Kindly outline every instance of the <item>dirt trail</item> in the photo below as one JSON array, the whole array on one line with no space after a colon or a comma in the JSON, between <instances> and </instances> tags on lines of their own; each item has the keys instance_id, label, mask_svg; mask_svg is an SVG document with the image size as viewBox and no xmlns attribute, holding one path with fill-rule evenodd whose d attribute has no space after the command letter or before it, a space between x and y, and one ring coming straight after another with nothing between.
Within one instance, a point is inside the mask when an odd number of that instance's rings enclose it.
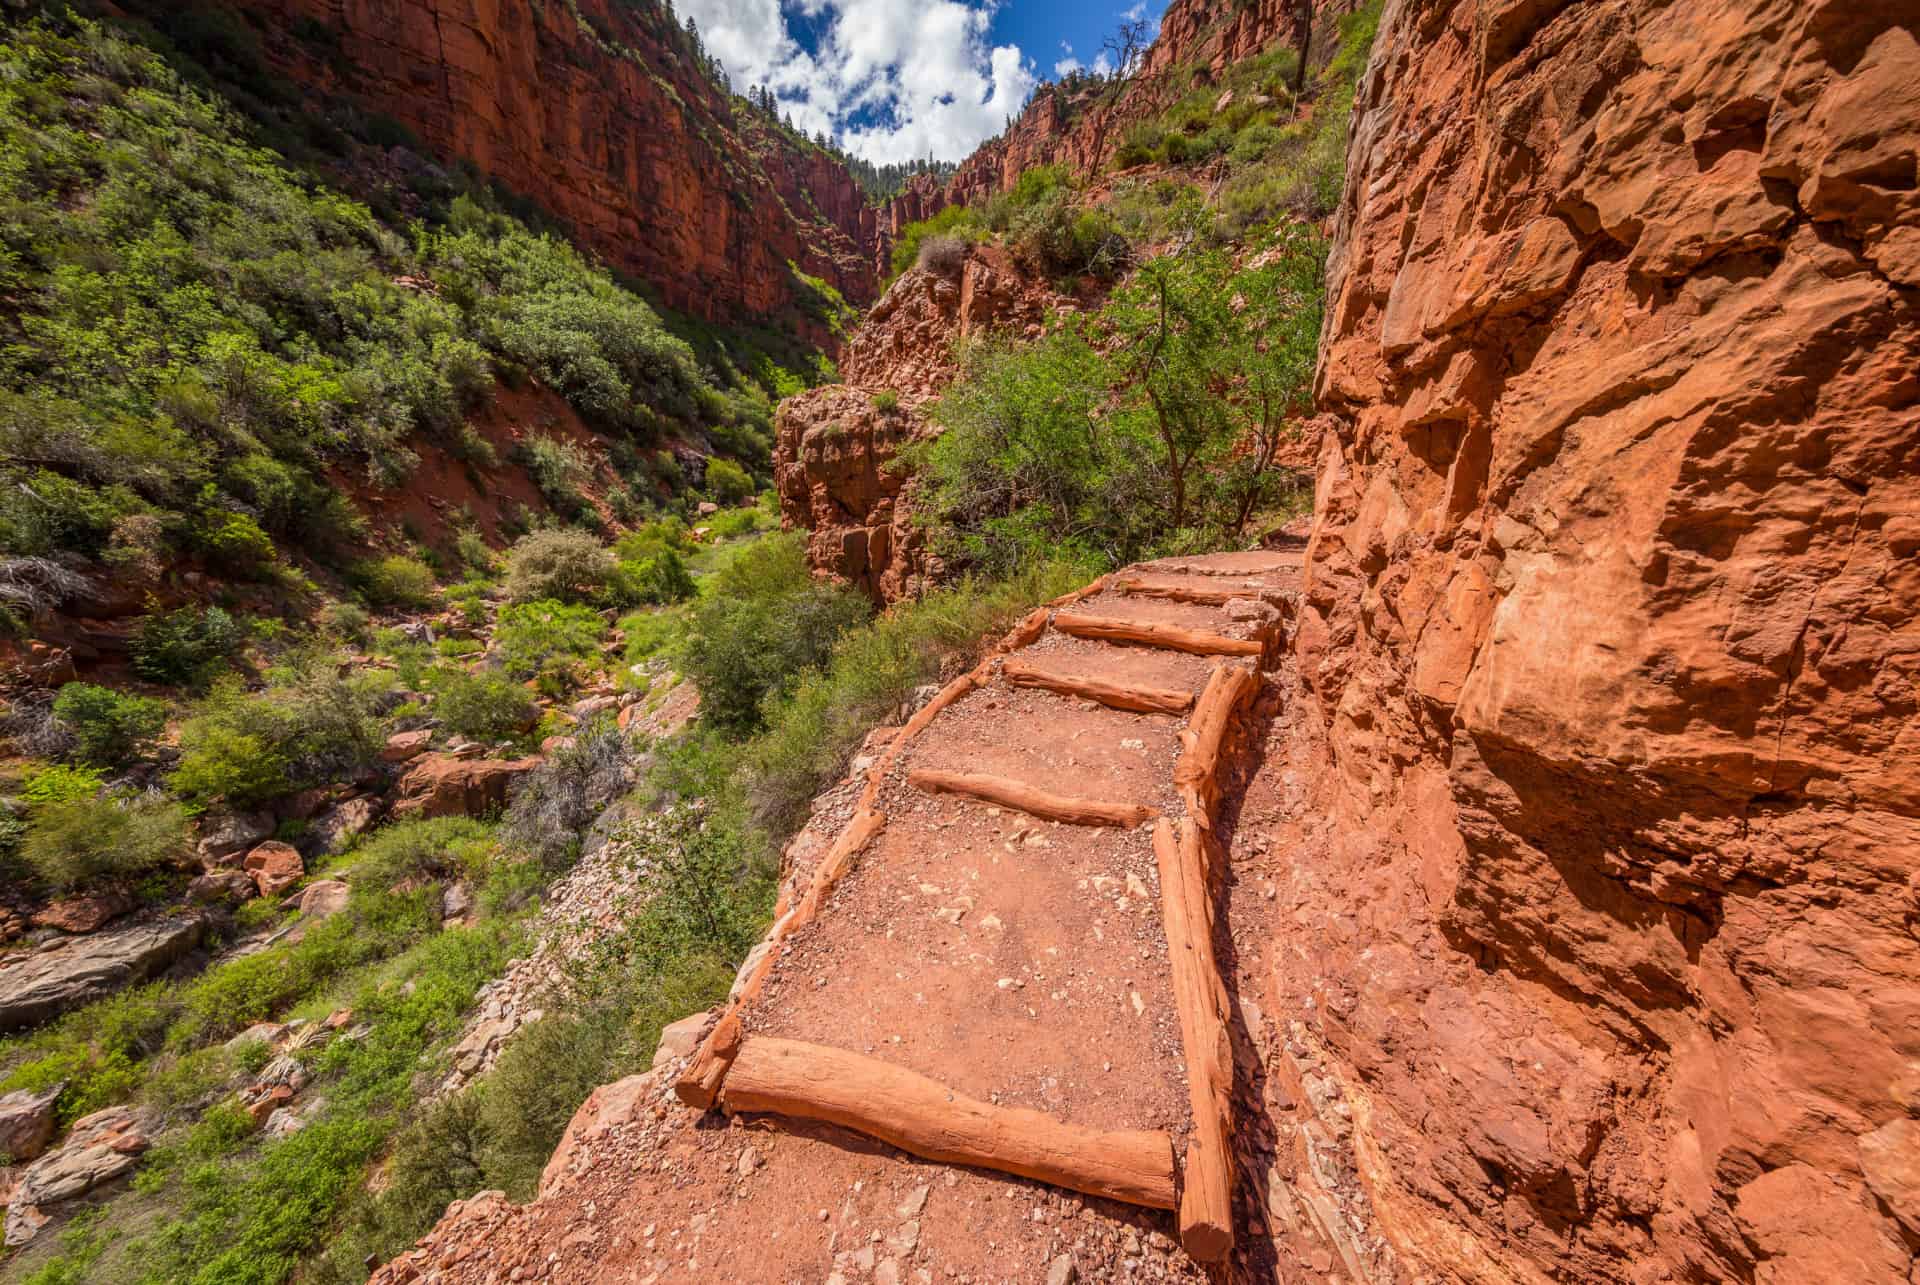
<instances>
[{"instance_id":1,"label":"dirt trail","mask_svg":"<svg viewBox=\"0 0 1920 1285\"><path fill-rule=\"evenodd\" d=\"M744 966L729 1007L669 1034L654 1072L603 1088L573 1122L532 1205L517 1207L489 1192L456 1207L419 1249L383 1269L378 1280L1100 1281L1118 1279L1393 1280L1392 1266L1371 1257L1339 1137L1299 1115L1338 1105L1260 1012L1256 960L1236 942L1273 939L1258 889L1240 886L1232 833L1276 703L1272 675L1299 570L1297 552L1176 559L1107 577L1082 598L1036 615L907 724L869 769L816 802L815 822L789 849L790 875L768 946ZM1207 1074L1206 1030L1223 1029L1217 1062L1228 1147L1208 1235L1205 1138L1188 1077ZM1161 883L1183 839L1192 843L1206 903L1193 920ZM1063 634L1051 623L1063 613L1111 631L1179 629L1186 650ZM1214 962L1184 954L1185 991L1169 948L1169 913L1213 933ZM1089 680L1100 695L1150 688L1161 705L1195 698L1185 713L1116 708L1061 689ZM1075 823L1118 807L1153 817L1139 824ZM1195 637L1255 655L1197 654Z\"/></svg>"}]
</instances>

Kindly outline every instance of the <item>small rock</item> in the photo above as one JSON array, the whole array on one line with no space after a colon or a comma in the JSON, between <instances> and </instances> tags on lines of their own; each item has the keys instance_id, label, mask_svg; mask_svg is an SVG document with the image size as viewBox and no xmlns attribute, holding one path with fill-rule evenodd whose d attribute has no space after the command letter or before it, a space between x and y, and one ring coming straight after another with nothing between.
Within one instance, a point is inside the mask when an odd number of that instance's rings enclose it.
<instances>
[{"instance_id":1,"label":"small rock","mask_svg":"<svg viewBox=\"0 0 1920 1285\"><path fill-rule=\"evenodd\" d=\"M1055 1257L1049 1266L1046 1279L1046 1285L1071 1285L1078 1280L1077 1269L1071 1257L1065 1254Z\"/></svg>"},{"instance_id":2,"label":"small rock","mask_svg":"<svg viewBox=\"0 0 1920 1285\"><path fill-rule=\"evenodd\" d=\"M762 1164L761 1157L755 1148L748 1146L740 1152L737 1163L737 1171L742 1178L752 1175Z\"/></svg>"},{"instance_id":3,"label":"small rock","mask_svg":"<svg viewBox=\"0 0 1920 1285\"><path fill-rule=\"evenodd\" d=\"M305 872L304 861L297 849L286 843L270 840L256 846L247 854L242 868L252 877L261 896L272 897L280 895L300 881Z\"/></svg>"},{"instance_id":4,"label":"small rock","mask_svg":"<svg viewBox=\"0 0 1920 1285\"><path fill-rule=\"evenodd\" d=\"M328 918L346 909L350 899L350 886L343 881L333 879L317 880L301 891L296 902L301 915L314 919Z\"/></svg>"},{"instance_id":5,"label":"small rock","mask_svg":"<svg viewBox=\"0 0 1920 1285\"><path fill-rule=\"evenodd\" d=\"M388 737L379 755L383 761L391 763L406 762L425 752L432 742L432 731L425 728L395 733Z\"/></svg>"},{"instance_id":6,"label":"small rock","mask_svg":"<svg viewBox=\"0 0 1920 1285\"><path fill-rule=\"evenodd\" d=\"M198 902L212 902L224 900L243 901L253 897L257 891L253 878L243 871L217 870L195 878L189 885L187 891L189 898Z\"/></svg>"},{"instance_id":7,"label":"small rock","mask_svg":"<svg viewBox=\"0 0 1920 1285\"><path fill-rule=\"evenodd\" d=\"M52 1140L56 1130L55 1104L65 1086L64 1081L38 1093L20 1090L0 1096L0 1154L15 1163L37 1158Z\"/></svg>"}]
</instances>

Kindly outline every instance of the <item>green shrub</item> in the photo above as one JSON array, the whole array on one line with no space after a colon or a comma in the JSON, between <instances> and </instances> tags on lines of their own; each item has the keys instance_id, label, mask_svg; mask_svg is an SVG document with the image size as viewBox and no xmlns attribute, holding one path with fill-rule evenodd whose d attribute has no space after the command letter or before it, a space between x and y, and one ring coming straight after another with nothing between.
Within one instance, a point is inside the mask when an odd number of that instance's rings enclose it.
<instances>
[{"instance_id":1,"label":"green shrub","mask_svg":"<svg viewBox=\"0 0 1920 1285\"><path fill-rule=\"evenodd\" d=\"M963 206L947 206L928 219L912 223L902 230L890 253L891 276L896 276L919 263L924 241L932 237L971 243L983 239L987 232L978 214Z\"/></svg>"},{"instance_id":2,"label":"green shrub","mask_svg":"<svg viewBox=\"0 0 1920 1285\"><path fill-rule=\"evenodd\" d=\"M159 700L126 694L83 682L70 682L61 688L52 706L54 716L74 735L77 755L86 760L106 767L119 767L143 757L164 728L167 707Z\"/></svg>"},{"instance_id":3,"label":"green shrub","mask_svg":"<svg viewBox=\"0 0 1920 1285\"><path fill-rule=\"evenodd\" d=\"M597 655L607 624L593 608L550 600L509 605L501 610L493 636L492 653L504 671L517 680L533 679Z\"/></svg>"},{"instance_id":4,"label":"green shrub","mask_svg":"<svg viewBox=\"0 0 1920 1285\"><path fill-rule=\"evenodd\" d=\"M406 555L390 555L362 562L353 569L353 580L370 603L378 607L416 608L431 606L437 599L436 579L432 568L420 559Z\"/></svg>"},{"instance_id":5,"label":"green shrub","mask_svg":"<svg viewBox=\"0 0 1920 1285\"><path fill-rule=\"evenodd\" d=\"M688 636L680 651L680 664L701 690L702 718L733 733L751 732L762 724L762 702L790 688L803 672L825 662L841 633L867 618L871 608L863 597L842 587L814 581L807 571L801 541L795 536L770 536L754 543L715 573L713 592L694 608L688 622Z\"/></svg>"},{"instance_id":6,"label":"green shrub","mask_svg":"<svg viewBox=\"0 0 1920 1285\"><path fill-rule=\"evenodd\" d=\"M251 576L277 557L272 540L253 518L242 513L203 509L193 527L195 542L215 568L236 575Z\"/></svg>"},{"instance_id":7,"label":"green shrub","mask_svg":"<svg viewBox=\"0 0 1920 1285\"><path fill-rule=\"evenodd\" d=\"M493 845L492 826L463 817L411 818L394 822L372 833L354 849L348 879L375 889L386 889L409 879L439 881L477 877L485 873Z\"/></svg>"},{"instance_id":8,"label":"green shrub","mask_svg":"<svg viewBox=\"0 0 1920 1285\"><path fill-rule=\"evenodd\" d=\"M581 531L546 529L532 532L517 541L508 554L505 593L512 602L528 602L545 599L575 602L594 601L604 594L616 576L614 558L598 539Z\"/></svg>"},{"instance_id":9,"label":"green shrub","mask_svg":"<svg viewBox=\"0 0 1920 1285\"><path fill-rule=\"evenodd\" d=\"M889 389L872 394L872 403L875 409L883 414L891 415L899 409L900 401L897 392Z\"/></svg>"},{"instance_id":10,"label":"green shrub","mask_svg":"<svg viewBox=\"0 0 1920 1285\"><path fill-rule=\"evenodd\" d=\"M554 510L565 515L574 514L587 503L581 489L593 477L593 466L586 452L578 443L543 434L531 433L517 447L518 460Z\"/></svg>"},{"instance_id":11,"label":"green shrub","mask_svg":"<svg viewBox=\"0 0 1920 1285\"><path fill-rule=\"evenodd\" d=\"M129 643L131 664L137 675L156 683L197 686L206 681L243 643L243 630L230 614L218 607L199 609L184 607L167 613L154 612L142 617Z\"/></svg>"},{"instance_id":12,"label":"green shrub","mask_svg":"<svg viewBox=\"0 0 1920 1285\"><path fill-rule=\"evenodd\" d=\"M322 627L328 634L345 642L362 645L370 640L370 618L366 610L355 603L342 601L328 604L321 614Z\"/></svg>"},{"instance_id":13,"label":"green shrub","mask_svg":"<svg viewBox=\"0 0 1920 1285\"><path fill-rule=\"evenodd\" d=\"M122 795L71 799L35 806L20 851L21 856L45 883L62 891L103 880L134 876L168 864L186 853L188 842L187 818L181 806L157 797Z\"/></svg>"},{"instance_id":14,"label":"green shrub","mask_svg":"<svg viewBox=\"0 0 1920 1285\"><path fill-rule=\"evenodd\" d=\"M522 733L534 725L539 713L524 685L497 671L468 672L440 668L427 675L427 688L433 695L432 714L452 734L474 740L498 740Z\"/></svg>"},{"instance_id":15,"label":"green shrub","mask_svg":"<svg viewBox=\"0 0 1920 1285\"><path fill-rule=\"evenodd\" d=\"M263 693L251 694L234 678L219 682L180 729L181 757L170 782L174 791L200 804L222 799L237 807L252 806L300 789L334 783L374 762L383 739L375 709L390 679L373 671L340 677L326 653L299 653L272 675L274 681Z\"/></svg>"},{"instance_id":16,"label":"green shrub","mask_svg":"<svg viewBox=\"0 0 1920 1285\"><path fill-rule=\"evenodd\" d=\"M653 555L619 563L617 568L618 600L627 605L640 603L666 605L687 600L695 595L696 584L680 554L671 549L663 549Z\"/></svg>"},{"instance_id":17,"label":"green shrub","mask_svg":"<svg viewBox=\"0 0 1920 1285\"><path fill-rule=\"evenodd\" d=\"M104 780L103 772L97 768L64 764L49 764L27 771L23 783L22 798L29 808L91 798L99 792Z\"/></svg>"},{"instance_id":18,"label":"green shrub","mask_svg":"<svg viewBox=\"0 0 1920 1285\"><path fill-rule=\"evenodd\" d=\"M734 504L756 493L751 476L735 462L715 456L708 459L706 467L705 483L708 494L724 506Z\"/></svg>"}]
</instances>

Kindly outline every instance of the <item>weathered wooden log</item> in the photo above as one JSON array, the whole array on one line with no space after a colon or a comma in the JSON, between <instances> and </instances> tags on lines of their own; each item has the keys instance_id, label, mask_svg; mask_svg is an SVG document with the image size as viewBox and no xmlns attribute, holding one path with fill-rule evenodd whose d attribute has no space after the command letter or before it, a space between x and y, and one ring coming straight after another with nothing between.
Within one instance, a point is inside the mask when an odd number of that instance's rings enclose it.
<instances>
[{"instance_id":1,"label":"weathered wooden log","mask_svg":"<svg viewBox=\"0 0 1920 1285\"><path fill-rule=\"evenodd\" d=\"M1097 595L1105 589L1110 580L1110 575L1102 575L1087 585L1049 601L1048 608L1057 608L1069 606Z\"/></svg>"},{"instance_id":2,"label":"weathered wooden log","mask_svg":"<svg viewBox=\"0 0 1920 1285\"><path fill-rule=\"evenodd\" d=\"M1264 651L1264 643L1254 639L1236 639L1212 632L1181 627L1161 622L1055 612L1054 628L1070 635L1108 641L1146 645L1196 654L1215 655L1258 656Z\"/></svg>"},{"instance_id":3,"label":"weathered wooden log","mask_svg":"<svg viewBox=\"0 0 1920 1285\"><path fill-rule=\"evenodd\" d=\"M1262 587L1258 582L1239 581L1216 577L1204 582L1177 576L1153 575L1133 573L1117 575L1112 583L1119 592L1128 595L1219 607L1237 598L1250 598L1256 596Z\"/></svg>"},{"instance_id":4,"label":"weathered wooden log","mask_svg":"<svg viewBox=\"0 0 1920 1285\"><path fill-rule=\"evenodd\" d=\"M1046 607L1037 608L1015 626L994 649L993 654L1002 655L1029 646L1043 634L1048 624L1049 613Z\"/></svg>"},{"instance_id":5,"label":"weathered wooden log","mask_svg":"<svg viewBox=\"0 0 1920 1285\"><path fill-rule=\"evenodd\" d=\"M674 1093L684 1104L702 1111L712 1109L718 1098L719 1091L743 1043L743 1032L736 1006L723 1015L699 1047L674 1085Z\"/></svg>"},{"instance_id":6,"label":"weathered wooden log","mask_svg":"<svg viewBox=\"0 0 1920 1285\"><path fill-rule=\"evenodd\" d=\"M1194 697L1190 691L1124 684L1044 666L1028 660L1010 659L1003 663L1002 672L1008 682L1016 686L1039 688L1094 701L1113 708L1138 712L1183 713L1193 705Z\"/></svg>"},{"instance_id":7,"label":"weathered wooden log","mask_svg":"<svg viewBox=\"0 0 1920 1285\"><path fill-rule=\"evenodd\" d=\"M1222 746L1236 709L1257 689L1258 683L1252 671L1241 666L1224 664L1216 666L1187 726L1180 734L1183 751L1174 768L1174 782L1189 812L1202 828L1211 830L1220 792L1219 774L1222 766Z\"/></svg>"},{"instance_id":8,"label":"weathered wooden log","mask_svg":"<svg viewBox=\"0 0 1920 1285\"><path fill-rule=\"evenodd\" d=\"M1225 1257L1233 1245L1231 1128L1232 1052L1227 1023L1227 994L1213 950L1212 894L1204 855L1206 835L1188 817L1177 840L1173 828L1164 818L1156 826L1154 836L1175 1000L1185 1054L1193 1129L1185 1156L1179 1217L1182 1243L1195 1260L1212 1263Z\"/></svg>"},{"instance_id":9,"label":"weathered wooden log","mask_svg":"<svg viewBox=\"0 0 1920 1285\"><path fill-rule=\"evenodd\" d=\"M718 1087L727 1074L742 1034L738 1014L757 996L773 966L788 935L816 917L824 899L861 849L885 828L886 814L863 807L858 811L816 867L806 892L792 910L780 916L750 957L746 973L737 982L728 1009L696 1051L674 1086L676 1095L688 1105L704 1110L712 1108Z\"/></svg>"},{"instance_id":10,"label":"weathered wooden log","mask_svg":"<svg viewBox=\"0 0 1920 1285\"><path fill-rule=\"evenodd\" d=\"M990 672L989 664L983 661L980 665L952 680L925 705L915 712L869 771L868 780L860 801L860 807L870 807L876 802L886 774L915 737L933 722L940 712L986 682Z\"/></svg>"},{"instance_id":11,"label":"weathered wooden log","mask_svg":"<svg viewBox=\"0 0 1920 1285\"><path fill-rule=\"evenodd\" d=\"M729 1113L762 1112L827 1122L874 1137L914 1155L941 1163L975 1166L1016 1174L1088 1194L1159 1209L1175 1208L1172 1139L1162 1131L1098 1131L1066 1124L1038 1111L1001 1107L974 1100L913 1071L852 1052L797 1041L757 1036L745 1040L720 1091L721 1108Z\"/></svg>"},{"instance_id":12,"label":"weathered wooden log","mask_svg":"<svg viewBox=\"0 0 1920 1285\"><path fill-rule=\"evenodd\" d=\"M922 790L962 795L1005 806L1042 818L1075 824L1126 827L1137 826L1160 815L1157 809L1143 804L1117 803L1055 794L1018 781L996 776L923 769L909 773L908 784Z\"/></svg>"}]
</instances>

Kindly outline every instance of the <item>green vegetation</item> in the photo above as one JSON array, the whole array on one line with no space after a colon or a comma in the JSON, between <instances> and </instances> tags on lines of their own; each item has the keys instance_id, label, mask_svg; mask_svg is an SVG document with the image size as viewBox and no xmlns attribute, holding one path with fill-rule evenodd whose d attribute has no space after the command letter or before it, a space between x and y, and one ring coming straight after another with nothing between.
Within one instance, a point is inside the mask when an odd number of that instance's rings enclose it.
<instances>
[{"instance_id":1,"label":"green vegetation","mask_svg":"<svg viewBox=\"0 0 1920 1285\"><path fill-rule=\"evenodd\" d=\"M572 672L579 663L596 656L607 625L596 610L584 606L544 600L502 608L496 623L492 655L507 675L515 680L537 680L543 689L558 694L572 686Z\"/></svg>"},{"instance_id":2,"label":"green vegetation","mask_svg":"<svg viewBox=\"0 0 1920 1285\"><path fill-rule=\"evenodd\" d=\"M433 710L442 727L457 738L481 741L506 739L529 731L538 719L538 711L526 686L501 672L485 670L471 672L449 668L438 668L429 675L427 684L434 697Z\"/></svg>"},{"instance_id":3,"label":"green vegetation","mask_svg":"<svg viewBox=\"0 0 1920 1285\"><path fill-rule=\"evenodd\" d=\"M355 567L353 577L367 601L377 607L419 608L431 605L435 601L436 589L434 571L424 562L408 555L391 555L361 563Z\"/></svg>"},{"instance_id":4,"label":"green vegetation","mask_svg":"<svg viewBox=\"0 0 1920 1285\"><path fill-rule=\"evenodd\" d=\"M1062 548L1106 565L1240 538L1254 513L1280 496L1284 482L1274 459L1307 406L1320 317L1323 246L1310 227L1286 223L1248 244L1241 260L1226 251L1192 251L1149 261L1094 314L1073 316L1033 345L988 340L964 351L962 374L934 412L947 430L918 461L932 483L928 520L951 554L1000 577Z\"/></svg>"},{"instance_id":5,"label":"green vegetation","mask_svg":"<svg viewBox=\"0 0 1920 1285\"><path fill-rule=\"evenodd\" d=\"M287 551L334 559L366 532L334 478L341 471L393 486L415 467L417 440L436 439L471 461L477 439L462 420L497 380L537 379L562 394L589 424L620 442L650 447L669 432L699 431L754 469L767 467L773 399L827 373L789 341L702 328L662 315L613 275L458 172L352 195L335 187L342 175L387 172L341 160L397 140L362 114L303 112L264 69L249 32L228 17L156 13L177 44L160 54L116 25L45 15L13 25L0 48L0 290L10 301L0 322L0 553L76 553L150 576L188 557L234 579L259 578ZM579 462L559 440L537 435L526 445L527 465L563 517L592 516L578 498ZM377 605L418 605L432 586L388 559L358 577ZM195 675L156 664L155 681L190 682Z\"/></svg>"},{"instance_id":6,"label":"green vegetation","mask_svg":"<svg viewBox=\"0 0 1920 1285\"><path fill-rule=\"evenodd\" d=\"M159 700L131 695L88 683L71 681L60 689L52 705L52 715L73 738L75 755L84 761L108 768L122 767L145 756L165 725L166 705Z\"/></svg>"},{"instance_id":7,"label":"green vegetation","mask_svg":"<svg viewBox=\"0 0 1920 1285\"><path fill-rule=\"evenodd\" d=\"M1029 269L1048 277L1113 277L1131 261L1131 249L1104 209L1081 207L1076 188L1063 168L1043 165L1024 172L1010 191L994 195L979 207L948 206L926 220L907 225L891 252L890 265L894 276L916 265L947 273L957 268L966 244L999 238Z\"/></svg>"},{"instance_id":8,"label":"green vegetation","mask_svg":"<svg viewBox=\"0 0 1920 1285\"><path fill-rule=\"evenodd\" d=\"M219 799L236 808L248 808L298 790L348 778L375 759L383 735L375 709L392 680L375 670L341 676L324 650L292 652L269 672L266 690L250 694L236 677L223 678L196 707L180 731L181 756L169 784L178 795L202 805Z\"/></svg>"},{"instance_id":9,"label":"green vegetation","mask_svg":"<svg viewBox=\"0 0 1920 1285\"><path fill-rule=\"evenodd\" d=\"M706 583L701 600L691 613L680 655L681 665L701 691L703 719L731 733L750 733L765 725L764 702L783 698L800 674L825 662L841 634L863 621L871 610L866 600L852 591L814 580L807 567L803 540L798 535L770 536L729 559Z\"/></svg>"},{"instance_id":10,"label":"green vegetation","mask_svg":"<svg viewBox=\"0 0 1920 1285\"><path fill-rule=\"evenodd\" d=\"M32 809L19 854L44 884L57 891L67 891L87 884L139 875L160 868L182 854L187 846L187 819L181 806L159 797L117 792L105 796L69 798L39 804Z\"/></svg>"}]
</instances>

